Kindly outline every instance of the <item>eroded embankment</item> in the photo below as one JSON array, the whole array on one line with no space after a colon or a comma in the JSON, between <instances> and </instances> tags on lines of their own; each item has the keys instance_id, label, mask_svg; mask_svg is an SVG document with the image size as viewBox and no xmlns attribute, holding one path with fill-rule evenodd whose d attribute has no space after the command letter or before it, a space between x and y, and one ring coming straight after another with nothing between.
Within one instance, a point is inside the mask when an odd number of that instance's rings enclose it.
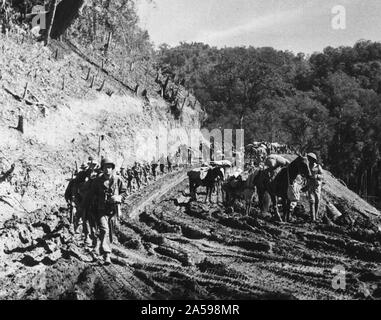
<instances>
[{"instance_id":1,"label":"eroded embankment","mask_svg":"<svg viewBox=\"0 0 381 320\"><path fill-rule=\"evenodd\" d=\"M46 205L54 207L64 205L63 193L77 162L78 166L92 155L98 162L101 155L106 155L114 159L118 167L132 165L134 161L151 161L156 152L158 143L169 147L172 153L180 144L187 143L189 130L200 127L199 112L185 104L180 120L175 120L170 111L170 106L157 94L149 95L149 102L141 96L129 91L118 82L70 50L57 60L53 51L39 44L17 41L0 35L0 46L2 50L0 57L0 133L3 138L0 142L0 170L7 171L14 162L15 166L11 182L0 183L0 226L13 215L21 216L42 208ZM23 133L16 129L20 115L25 120ZM167 130L172 130L168 138Z\"/></svg>"}]
</instances>

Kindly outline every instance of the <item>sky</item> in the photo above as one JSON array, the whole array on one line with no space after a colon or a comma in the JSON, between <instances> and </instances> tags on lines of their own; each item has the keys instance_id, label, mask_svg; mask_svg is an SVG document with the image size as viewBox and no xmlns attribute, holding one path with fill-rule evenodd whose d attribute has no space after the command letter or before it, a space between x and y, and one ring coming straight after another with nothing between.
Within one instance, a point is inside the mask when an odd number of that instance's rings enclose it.
<instances>
[{"instance_id":1,"label":"sky","mask_svg":"<svg viewBox=\"0 0 381 320\"><path fill-rule=\"evenodd\" d=\"M181 42L203 42L215 47L236 46L273 47L280 50L289 50L295 53L301 52L310 54L316 51L321 51L328 46L353 46L356 41L362 39L381 41L381 0L152 0L138 0L138 11L141 27L148 31L152 40L157 47L164 42L174 47ZM343 6L345 10L345 29L333 29L332 20L336 21L337 13L331 12L335 6Z\"/></svg>"}]
</instances>

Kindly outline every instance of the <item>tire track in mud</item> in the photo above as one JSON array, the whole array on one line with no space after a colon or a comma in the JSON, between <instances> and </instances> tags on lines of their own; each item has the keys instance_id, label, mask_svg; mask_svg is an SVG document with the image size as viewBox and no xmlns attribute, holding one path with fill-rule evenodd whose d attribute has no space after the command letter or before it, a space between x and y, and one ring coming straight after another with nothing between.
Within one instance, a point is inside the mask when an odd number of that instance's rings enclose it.
<instances>
[{"instance_id":1,"label":"tire track in mud","mask_svg":"<svg viewBox=\"0 0 381 320\"><path fill-rule=\"evenodd\" d=\"M162 292L169 293L163 288L162 288L151 280L149 281L136 271L131 271L129 267L118 267L112 264L110 265L105 265L99 262L94 267L94 268L102 281L102 285L106 286L110 289L111 293L104 292L100 294L105 296L106 299L146 299L153 292L148 292L150 287ZM186 179L187 175L183 173L175 174L176 179L172 182L165 185L154 192L146 199L139 201L137 205L133 205L131 210L126 214L124 216L134 220L147 205L151 204L154 200L159 198L166 194L170 190L175 187ZM122 219L122 223L127 224L131 229L131 224ZM155 183L161 184L166 182L160 180ZM136 197L136 195L131 195L129 199ZM146 295L141 294L142 291L146 291ZM129 277L126 276L127 272L130 273ZM133 228L136 233L137 229Z\"/></svg>"},{"instance_id":2,"label":"tire track in mud","mask_svg":"<svg viewBox=\"0 0 381 320\"><path fill-rule=\"evenodd\" d=\"M140 292L144 291L142 287L138 287L139 282L137 278L132 275L130 268L124 267L120 269L113 264L107 265L99 262L93 267L99 275L102 280L102 284L110 288L112 293L110 297L106 294L105 298L114 300L115 299L146 299L147 297ZM127 270L131 274L128 278L126 274Z\"/></svg>"},{"instance_id":3,"label":"tire track in mud","mask_svg":"<svg viewBox=\"0 0 381 320\"><path fill-rule=\"evenodd\" d=\"M268 219L260 217L244 217L237 213L226 214L225 210L218 206L205 206L197 201L195 206L178 204L173 200L179 197L187 187L185 183L186 174L181 172L167 178L143 193L149 195L144 199L140 199L130 209L128 217L124 217L124 226L127 240L133 234L143 245L135 249L133 256L143 263L131 263L126 267L121 265L107 266L104 272L109 274L107 281L117 282L114 295L122 298L174 299L178 298L193 299L263 299L267 298L298 299L352 299L356 297L357 291L351 274L348 279L348 288L345 292L335 290L332 286L332 280L336 274L331 273L334 266L343 265L350 274L353 269L361 273L371 266L377 267L376 262L363 260L345 249L347 244L355 241L349 235L338 227L337 232L325 232L321 226L304 223L279 224ZM360 252L366 252L367 244L357 241ZM121 245L126 251L127 257L130 249ZM154 207L149 205L155 201ZM193 208L199 212L192 212Z\"/></svg>"},{"instance_id":4,"label":"tire track in mud","mask_svg":"<svg viewBox=\"0 0 381 320\"><path fill-rule=\"evenodd\" d=\"M293 286L298 295L308 295L312 297L317 297L321 298L325 296L326 297L334 298L336 295L333 288L331 283L332 277L327 276L327 274L314 273L302 266L292 266L292 268L288 268L285 266L263 265L262 269L274 274L273 275L277 278L282 280L283 285Z\"/></svg>"},{"instance_id":5,"label":"tire track in mud","mask_svg":"<svg viewBox=\"0 0 381 320\"><path fill-rule=\"evenodd\" d=\"M144 210L146 206L150 205L155 199L158 199L165 195L170 190L174 188L184 181L187 177L186 173L181 173L181 175L176 177L176 179L172 182L168 184L163 187L163 186L156 191L151 194L146 198L138 202L138 204L132 205L129 211L125 216L129 218L134 219ZM157 182L161 182L163 181L159 181Z\"/></svg>"},{"instance_id":6,"label":"tire track in mud","mask_svg":"<svg viewBox=\"0 0 381 320\"><path fill-rule=\"evenodd\" d=\"M183 268L173 267L169 267L153 273L151 277L164 285L168 285L168 280L173 284L177 284L180 288L185 286L189 290L193 290L198 298L214 298L211 294L211 289L215 288L219 290L231 291L237 295L241 294L246 298L254 297L257 290L253 286L247 283L242 283L243 277L239 275L227 276L220 275L217 271L210 270L200 273L198 269L188 270L184 270Z\"/></svg>"}]
</instances>

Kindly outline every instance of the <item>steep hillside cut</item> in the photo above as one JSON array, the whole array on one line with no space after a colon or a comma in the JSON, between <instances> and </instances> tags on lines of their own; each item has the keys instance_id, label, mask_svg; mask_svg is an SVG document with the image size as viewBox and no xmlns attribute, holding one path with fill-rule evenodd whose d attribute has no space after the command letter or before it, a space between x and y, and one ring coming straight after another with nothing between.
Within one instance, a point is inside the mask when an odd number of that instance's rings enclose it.
<instances>
[{"instance_id":1,"label":"steep hillside cut","mask_svg":"<svg viewBox=\"0 0 381 320\"><path fill-rule=\"evenodd\" d=\"M15 163L16 167L11 181L0 184L0 195L3 200L0 204L0 226L7 217L16 212L23 213L33 211L45 205L62 205L64 188L75 167L75 161L79 164L91 156L107 155L115 159L118 167L142 160L151 161L157 150L157 145L165 143L168 129L172 129L168 145L172 152L179 145L187 142L188 130L200 127L200 113L185 105L180 119L175 121L167 103L157 95L146 98L129 91L126 87L74 53L69 51L57 60L56 51L25 40L22 44L21 39L0 37L0 134L5 138L0 141L1 163L1 170L8 170L11 164ZM23 133L16 129L20 115L24 120Z\"/></svg>"}]
</instances>

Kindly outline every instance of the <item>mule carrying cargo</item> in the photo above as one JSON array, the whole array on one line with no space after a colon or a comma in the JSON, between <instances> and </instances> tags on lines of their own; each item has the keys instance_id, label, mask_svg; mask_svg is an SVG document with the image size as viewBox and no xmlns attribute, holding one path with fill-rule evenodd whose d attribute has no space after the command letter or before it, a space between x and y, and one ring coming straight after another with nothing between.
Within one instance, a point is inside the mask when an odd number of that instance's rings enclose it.
<instances>
[{"instance_id":1,"label":"mule carrying cargo","mask_svg":"<svg viewBox=\"0 0 381 320\"><path fill-rule=\"evenodd\" d=\"M281 156L276 154L271 154L273 155L268 156L265 161L265 166L271 169L275 169L279 167L283 167L291 163L290 162L290 161Z\"/></svg>"}]
</instances>

